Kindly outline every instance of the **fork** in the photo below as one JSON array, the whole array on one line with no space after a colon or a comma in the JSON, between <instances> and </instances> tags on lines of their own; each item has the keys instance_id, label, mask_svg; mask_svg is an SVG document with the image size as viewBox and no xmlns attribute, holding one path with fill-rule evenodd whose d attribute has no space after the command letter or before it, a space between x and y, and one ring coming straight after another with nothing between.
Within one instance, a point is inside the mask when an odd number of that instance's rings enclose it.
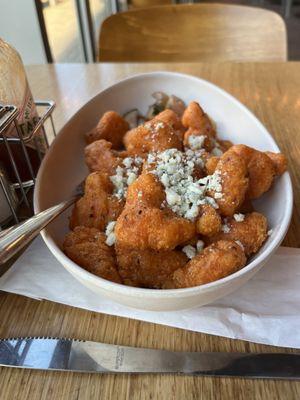
<instances>
[{"instance_id":1,"label":"fork","mask_svg":"<svg viewBox=\"0 0 300 400\"><path fill-rule=\"evenodd\" d=\"M40 232L44 228L59 215L73 204L83 195L83 182L81 182L75 189L74 193L71 198L47 209L35 215L23 222L17 224L7 229L0 232L0 264L3 264L11 258L34 239Z\"/></svg>"}]
</instances>

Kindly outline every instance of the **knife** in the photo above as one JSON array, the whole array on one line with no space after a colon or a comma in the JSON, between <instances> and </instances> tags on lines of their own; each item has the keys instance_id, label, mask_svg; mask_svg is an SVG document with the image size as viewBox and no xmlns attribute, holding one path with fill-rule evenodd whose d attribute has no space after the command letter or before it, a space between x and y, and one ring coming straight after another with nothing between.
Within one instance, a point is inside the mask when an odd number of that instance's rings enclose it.
<instances>
[{"instance_id":1,"label":"knife","mask_svg":"<svg viewBox=\"0 0 300 400\"><path fill-rule=\"evenodd\" d=\"M63 338L33 337L20 338L0 339L0 366L26 368L32 369L108 373L160 373L183 374L198 376L234 376L254 378L300 379L300 354L276 353L249 353L203 352L179 352L122 346L88 341Z\"/></svg>"}]
</instances>

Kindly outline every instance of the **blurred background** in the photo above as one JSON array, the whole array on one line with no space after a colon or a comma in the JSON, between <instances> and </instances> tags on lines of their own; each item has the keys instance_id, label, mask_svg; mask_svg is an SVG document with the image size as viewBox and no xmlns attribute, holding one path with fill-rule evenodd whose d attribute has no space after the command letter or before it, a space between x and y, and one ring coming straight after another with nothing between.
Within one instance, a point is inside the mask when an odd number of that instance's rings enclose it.
<instances>
[{"instance_id":1,"label":"blurred background","mask_svg":"<svg viewBox=\"0 0 300 400\"><path fill-rule=\"evenodd\" d=\"M110 15L118 12L141 7L163 4L172 4L170 0L118 0L0 0L0 36L5 40L17 48L25 64L35 64L51 62L62 63L76 63L97 61L97 51L99 32L103 20ZM288 36L288 54L289 60L300 60L300 0L280 0L222 1L217 3L243 4L272 10L281 15L285 20ZM204 1L207 3L212 1Z\"/></svg>"}]
</instances>

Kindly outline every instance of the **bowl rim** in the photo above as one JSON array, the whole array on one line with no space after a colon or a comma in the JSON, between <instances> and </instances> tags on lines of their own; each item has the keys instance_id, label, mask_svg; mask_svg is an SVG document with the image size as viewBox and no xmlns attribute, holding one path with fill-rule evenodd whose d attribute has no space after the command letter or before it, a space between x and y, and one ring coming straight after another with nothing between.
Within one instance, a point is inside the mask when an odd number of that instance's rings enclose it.
<instances>
[{"instance_id":1,"label":"bowl rim","mask_svg":"<svg viewBox=\"0 0 300 400\"><path fill-rule=\"evenodd\" d=\"M225 277L209 283L193 287L177 289L154 289L134 287L128 286L110 281L95 275L89 272L68 258L47 232L44 229L41 234L47 246L52 253L66 269L70 269L72 274L80 278L106 290L115 292L129 296L142 297L150 299L160 297L165 298L178 297L181 295L188 296L192 296L201 292L207 292L229 283L235 280L249 272L259 265L264 263L274 252L278 248L284 237L289 227L293 209L293 194L291 178L288 170L279 178L285 180L285 184L287 193L287 200L283 220L279 228L276 232L276 235L260 255L244 267L236 272ZM188 74L170 71L155 71L143 73L135 74L120 80L102 90L82 105L60 130L53 141L42 162L37 175L34 193L34 213L40 212L40 185L48 160L51 156L60 140L60 133L67 130L70 124L85 107L99 96L124 83L150 77L179 77L194 81L200 82L215 91L226 97L237 106L253 120L269 139L272 143L274 148L279 152L279 148L275 140L259 119L247 107L231 94L211 82L201 78Z\"/></svg>"}]
</instances>

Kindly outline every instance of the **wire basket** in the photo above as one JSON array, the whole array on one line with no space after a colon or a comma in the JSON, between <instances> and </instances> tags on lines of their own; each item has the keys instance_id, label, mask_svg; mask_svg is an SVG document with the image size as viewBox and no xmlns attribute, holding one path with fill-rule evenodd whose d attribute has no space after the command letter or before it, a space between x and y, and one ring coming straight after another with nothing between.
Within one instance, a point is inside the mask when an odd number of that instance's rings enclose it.
<instances>
[{"instance_id":1,"label":"wire basket","mask_svg":"<svg viewBox=\"0 0 300 400\"><path fill-rule=\"evenodd\" d=\"M38 169L41 162L45 154L40 148L37 141L37 133L42 136L46 151L49 147L50 139L50 133L45 131L45 123L49 118L53 138L56 134L52 113L56 104L52 101L34 101L37 109L42 111L38 121L31 132L27 137L23 136L17 123L18 109L12 105L0 105L0 147L1 151L0 158L0 191L1 196L0 225L1 229L6 228L27 218L33 214L32 195ZM13 123L17 133L17 137L8 137L4 134Z\"/></svg>"}]
</instances>

